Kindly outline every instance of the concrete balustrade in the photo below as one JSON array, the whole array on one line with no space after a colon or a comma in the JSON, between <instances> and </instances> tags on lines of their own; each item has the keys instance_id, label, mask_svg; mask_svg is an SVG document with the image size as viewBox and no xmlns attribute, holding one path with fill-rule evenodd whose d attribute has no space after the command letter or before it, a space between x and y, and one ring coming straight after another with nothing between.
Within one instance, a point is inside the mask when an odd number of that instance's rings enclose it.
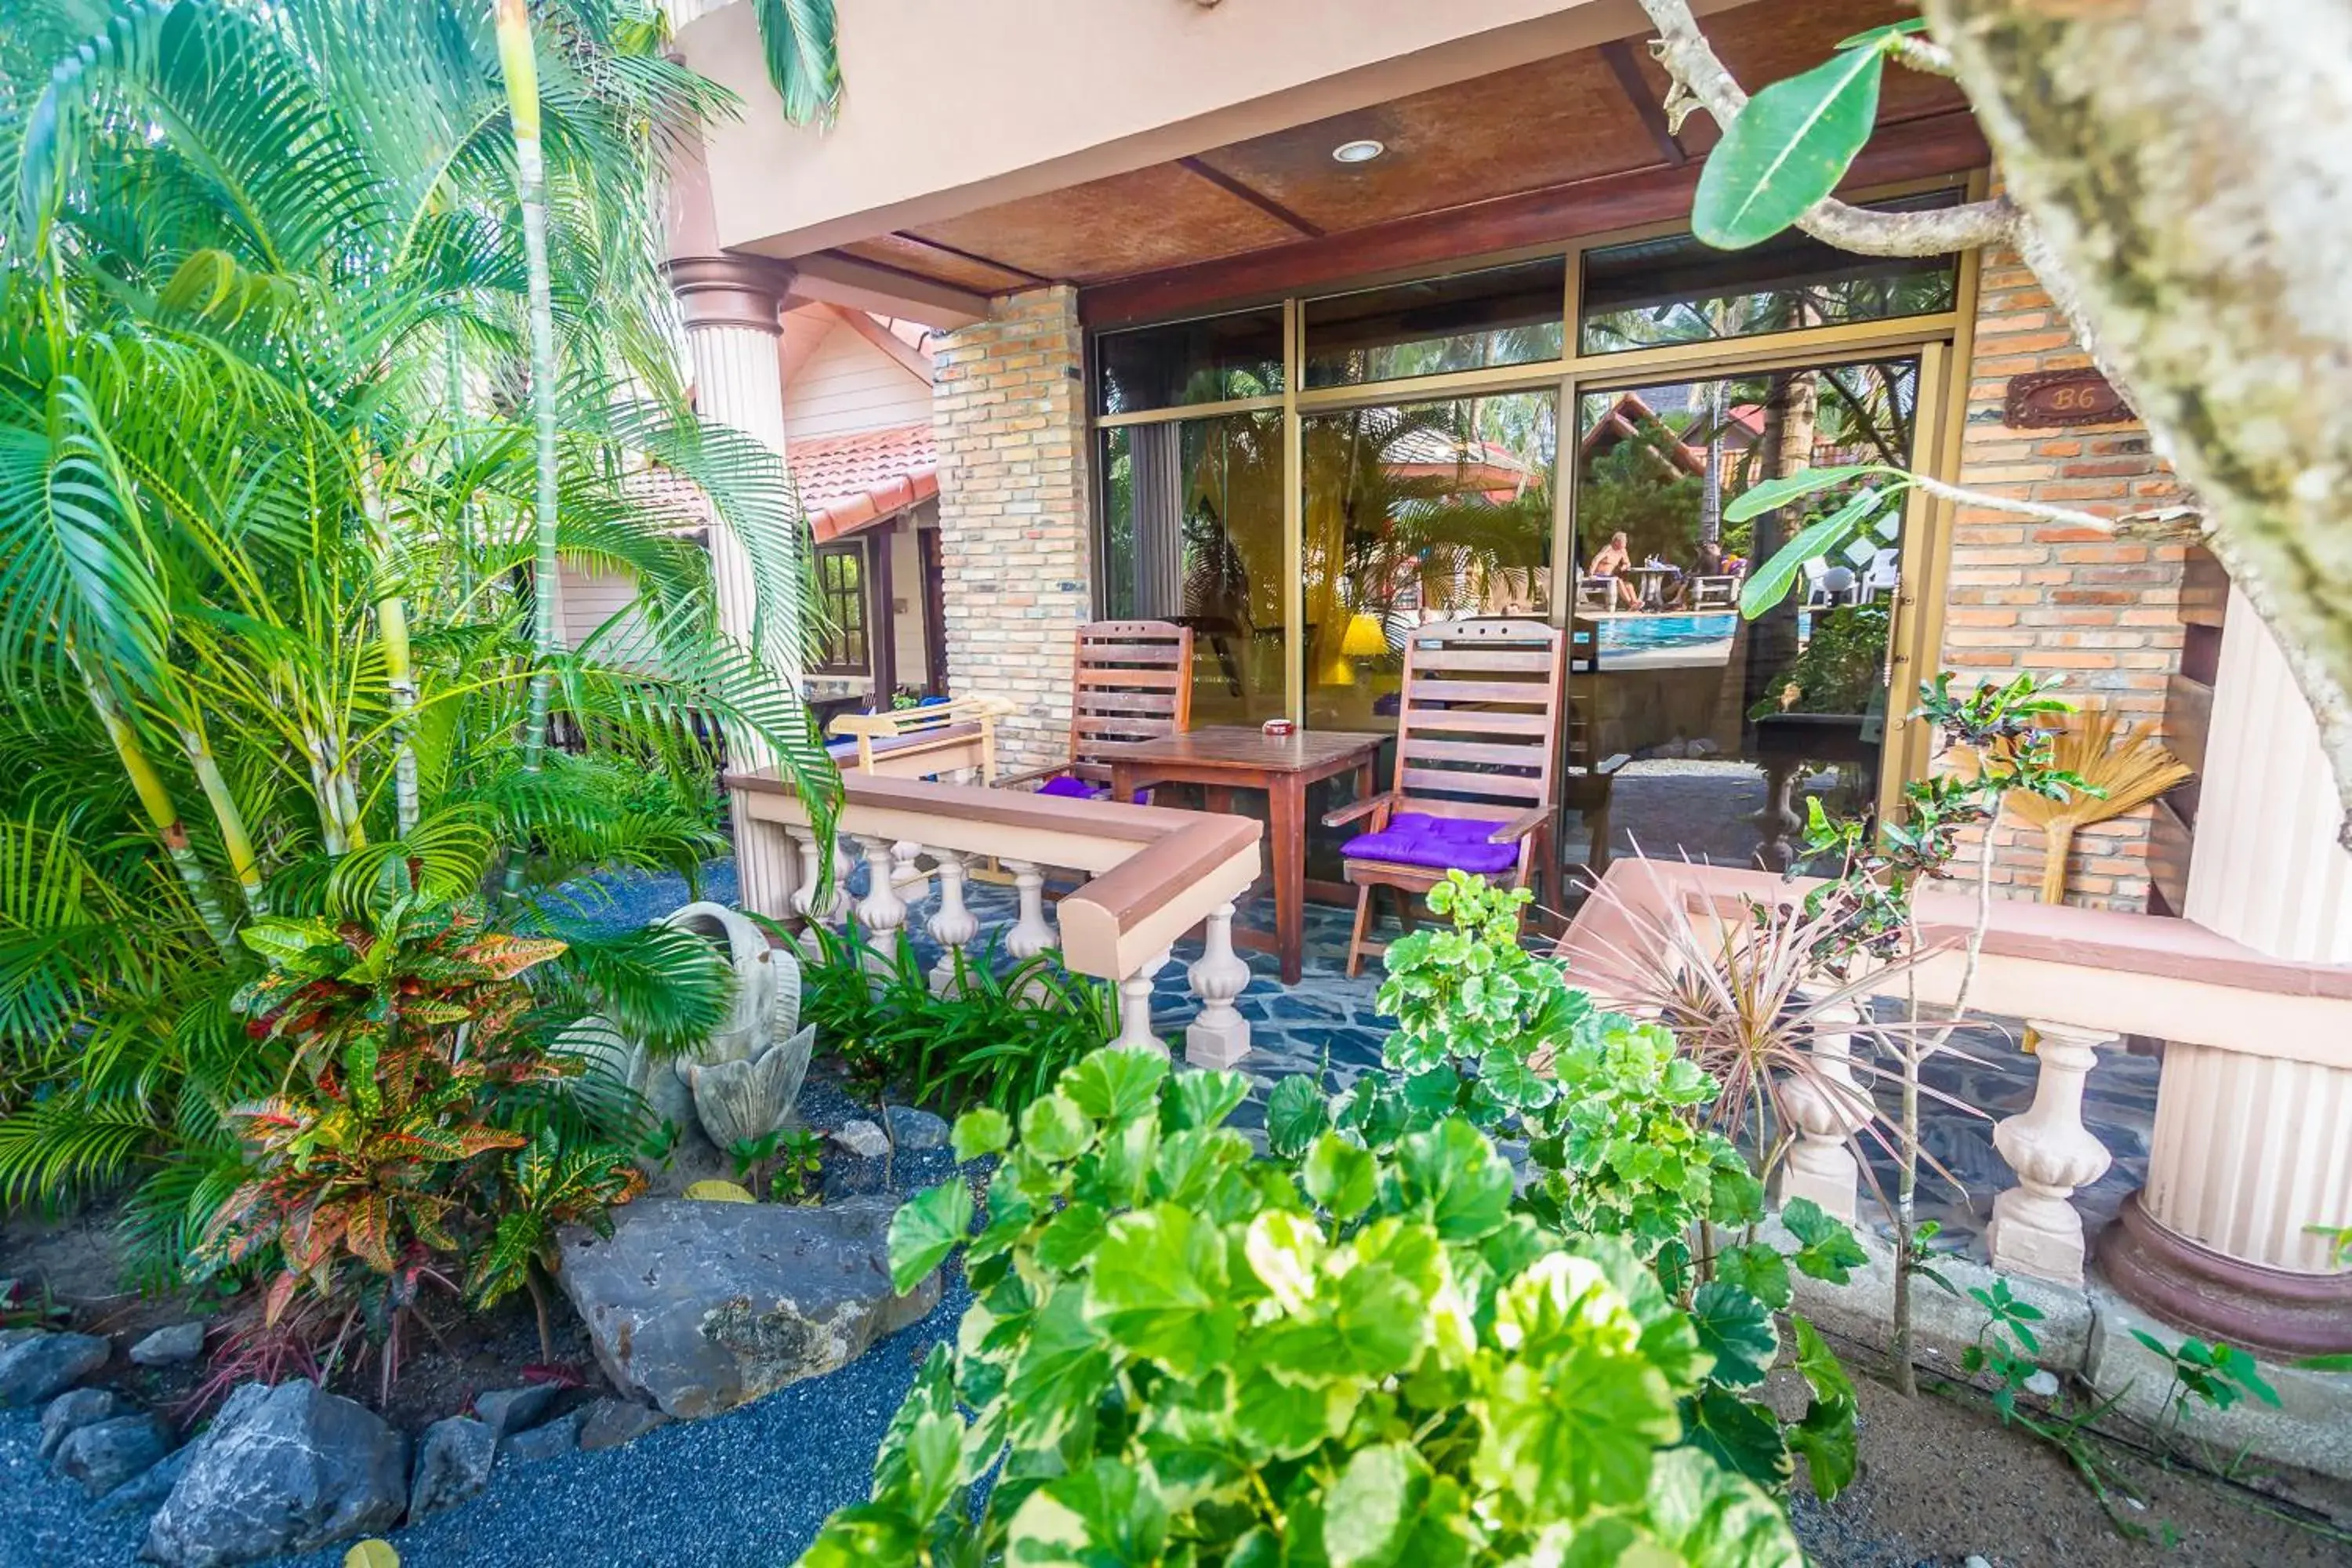
<instances>
[{"instance_id":1,"label":"concrete balustrade","mask_svg":"<svg viewBox=\"0 0 2352 1568\"><path fill-rule=\"evenodd\" d=\"M1018 963L1056 951L1066 970L1111 983L1118 996L1118 1044L1167 1049L1150 1027L1153 977L1170 963L1173 944L1198 928L1205 932L1204 955L1187 971L1201 1015L1186 1030L1187 1059L1196 1065L1233 1067L1250 1050L1250 1025L1234 1005L1251 979L1231 940L1235 901L1259 875L1262 824L1238 817L995 791L982 787L853 773L844 776L845 799L837 819L835 888L820 908L813 898L820 854L805 804L771 770L730 774L728 784L739 821L791 837L797 847L798 878L746 893L746 904L759 913L831 924L849 914L847 844L856 846L868 868L865 893L855 902L855 921L886 955L912 915L906 891L937 877L940 900L923 928L943 951L929 983L940 993L954 984L956 958L980 938L982 926L968 903L969 859L992 857L1013 876L1019 908L1003 936L1003 952ZM1046 869L1078 872L1080 883L1048 908Z\"/></svg>"}]
</instances>

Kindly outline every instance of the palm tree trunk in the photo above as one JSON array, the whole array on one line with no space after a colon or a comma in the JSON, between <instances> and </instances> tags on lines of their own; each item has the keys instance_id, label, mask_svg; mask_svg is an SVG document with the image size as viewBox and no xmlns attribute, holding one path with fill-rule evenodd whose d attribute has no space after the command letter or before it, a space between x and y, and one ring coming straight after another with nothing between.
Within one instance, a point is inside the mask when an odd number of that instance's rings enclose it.
<instances>
[{"instance_id":1,"label":"palm tree trunk","mask_svg":"<svg viewBox=\"0 0 2352 1568\"><path fill-rule=\"evenodd\" d=\"M416 701L410 638L404 603L399 592L389 592L376 601L375 610L385 668L386 685L393 710L396 836L404 838L417 824L420 812L417 766L413 743L413 715ZM403 558L367 455L362 453L360 479L363 504L374 539L379 572L386 575Z\"/></svg>"},{"instance_id":2,"label":"palm tree trunk","mask_svg":"<svg viewBox=\"0 0 2352 1568\"><path fill-rule=\"evenodd\" d=\"M188 892L198 916L217 948L226 955L236 952L234 927L214 889L209 872L194 851L166 784L146 753L111 691L84 676L84 686L151 823Z\"/></svg>"},{"instance_id":3,"label":"palm tree trunk","mask_svg":"<svg viewBox=\"0 0 2352 1568\"><path fill-rule=\"evenodd\" d=\"M247 913L257 917L268 914L268 901L250 831L201 727L188 722L180 727L182 743L200 787L212 809L233 875L237 881Z\"/></svg>"},{"instance_id":4,"label":"palm tree trunk","mask_svg":"<svg viewBox=\"0 0 2352 1568\"><path fill-rule=\"evenodd\" d=\"M530 23L525 0L496 0L496 28L517 157L518 187L528 277L531 400L536 438L537 489L536 508L537 554L533 585L534 668L530 685L524 766L537 772L548 740L552 661L558 647L557 473L555 433L555 360L540 107Z\"/></svg>"}]
</instances>

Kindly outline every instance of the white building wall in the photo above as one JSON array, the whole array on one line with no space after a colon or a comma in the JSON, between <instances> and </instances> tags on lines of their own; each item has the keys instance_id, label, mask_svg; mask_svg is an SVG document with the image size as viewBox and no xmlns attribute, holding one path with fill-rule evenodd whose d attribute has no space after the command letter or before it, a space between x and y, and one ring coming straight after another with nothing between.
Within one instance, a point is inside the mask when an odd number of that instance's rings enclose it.
<instances>
[{"instance_id":1,"label":"white building wall","mask_svg":"<svg viewBox=\"0 0 2352 1568\"><path fill-rule=\"evenodd\" d=\"M931 416L931 388L921 377L845 322L836 321L794 369L784 390L787 438L794 440L929 423Z\"/></svg>"}]
</instances>

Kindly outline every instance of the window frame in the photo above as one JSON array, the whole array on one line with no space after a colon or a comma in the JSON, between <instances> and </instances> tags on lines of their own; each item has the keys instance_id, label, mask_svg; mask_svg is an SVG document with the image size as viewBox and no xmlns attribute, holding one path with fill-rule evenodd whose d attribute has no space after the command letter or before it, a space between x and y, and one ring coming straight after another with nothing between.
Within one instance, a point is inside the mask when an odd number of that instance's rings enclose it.
<instances>
[{"instance_id":1,"label":"window frame","mask_svg":"<svg viewBox=\"0 0 2352 1568\"><path fill-rule=\"evenodd\" d=\"M819 609L830 629L822 656L811 664L811 674L872 678L874 642L873 574L865 539L856 538L817 544L813 551L812 564ZM849 662L832 657L844 649L841 639L849 631L835 615L835 605L855 599L859 621L854 630L864 654L858 662ZM843 592L827 584L824 574L826 562L844 559L856 562L856 580L853 589Z\"/></svg>"}]
</instances>

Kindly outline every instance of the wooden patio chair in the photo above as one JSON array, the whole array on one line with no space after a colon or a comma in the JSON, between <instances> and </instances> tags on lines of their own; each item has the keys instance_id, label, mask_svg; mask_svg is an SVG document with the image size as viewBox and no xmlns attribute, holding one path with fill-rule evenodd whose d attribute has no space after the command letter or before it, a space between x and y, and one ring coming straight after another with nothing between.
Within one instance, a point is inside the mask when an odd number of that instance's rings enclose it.
<instances>
[{"instance_id":1,"label":"wooden patio chair","mask_svg":"<svg viewBox=\"0 0 2352 1568\"><path fill-rule=\"evenodd\" d=\"M1068 761L1003 779L1005 788L1037 784L1037 793L1076 798L1108 798L1111 772L1100 748L1108 744L1145 740L1184 731L1190 728L1193 634L1191 628L1158 619L1090 622L1076 628L1076 657Z\"/></svg>"},{"instance_id":2,"label":"wooden patio chair","mask_svg":"<svg viewBox=\"0 0 2352 1568\"><path fill-rule=\"evenodd\" d=\"M835 716L828 727L828 750L841 768L885 776L919 778L968 769L979 772L983 785L996 783L994 721L1014 709L1008 700L987 697L965 697L908 708Z\"/></svg>"},{"instance_id":3,"label":"wooden patio chair","mask_svg":"<svg viewBox=\"0 0 2352 1568\"><path fill-rule=\"evenodd\" d=\"M1357 975L1363 955L1386 949L1365 938L1374 888L1391 889L1408 931L1410 901L1457 869L1526 887L1550 867L1557 798L1555 772L1564 707L1564 632L1531 618L1438 622L1414 630L1407 642L1399 716L1397 772L1392 790L1326 816L1327 826L1365 822L1369 828L1342 847L1346 879L1360 889L1347 973Z\"/></svg>"}]
</instances>

